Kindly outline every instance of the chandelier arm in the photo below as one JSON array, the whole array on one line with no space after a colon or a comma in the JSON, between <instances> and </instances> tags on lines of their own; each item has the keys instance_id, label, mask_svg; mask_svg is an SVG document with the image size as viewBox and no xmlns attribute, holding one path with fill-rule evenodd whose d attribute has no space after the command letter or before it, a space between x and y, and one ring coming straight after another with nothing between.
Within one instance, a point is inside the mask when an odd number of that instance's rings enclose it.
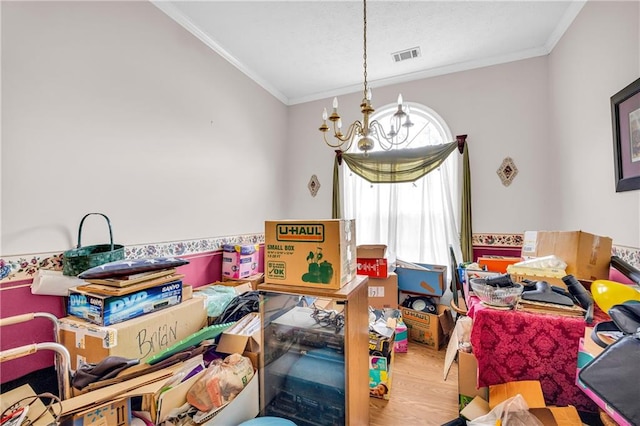
<instances>
[{"instance_id":1,"label":"chandelier arm","mask_svg":"<svg viewBox=\"0 0 640 426\"><path fill-rule=\"evenodd\" d=\"M408 140L409 136L408 131L405 135L404 138L395 140L395 137L389 137L384 130L383 126L376 120L372 120L369 125L369 128L375 131L375 138L380 142L380 147L384 150L388 150L396 146L402 145Z\"/></svg>"},{"instance_id":2,"label":"chandelier arm","mask_svg":"<svg viewBox=\"0 0 640 426\"><path fill-rule=\"evenodd\" d=\"M353 143L354 137L357 134L362 132L363 127L361 121L356 121L348 127L346 134L340 136L337 131L337 127L334 122L334 138L338 139L339 143L332 144L326 137L326 133L323 133L324 140L327 145L333 148L339 148L346 153L350 148ZM344 149L342 148L345 144L346 143L348 144Z\"/></svg>"}]
</instances>

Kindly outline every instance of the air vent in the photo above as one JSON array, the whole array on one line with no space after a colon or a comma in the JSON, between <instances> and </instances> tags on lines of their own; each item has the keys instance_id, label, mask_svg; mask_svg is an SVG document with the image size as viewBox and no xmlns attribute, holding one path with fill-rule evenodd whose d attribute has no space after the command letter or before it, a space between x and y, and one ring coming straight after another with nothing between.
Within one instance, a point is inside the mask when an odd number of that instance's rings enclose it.
<instances>
[{"instance_id":1,"label":"air vent","mask_svg":"<svg viewBox=\"0 0 640 426\"><path fill-rule=\"evenodd\" d=\"M415 47L413 48L393 53L392 54L393 59L395 63L399 62L419 57L420 55L420 49L419 47Z\"/></svg>"}]
</instances>

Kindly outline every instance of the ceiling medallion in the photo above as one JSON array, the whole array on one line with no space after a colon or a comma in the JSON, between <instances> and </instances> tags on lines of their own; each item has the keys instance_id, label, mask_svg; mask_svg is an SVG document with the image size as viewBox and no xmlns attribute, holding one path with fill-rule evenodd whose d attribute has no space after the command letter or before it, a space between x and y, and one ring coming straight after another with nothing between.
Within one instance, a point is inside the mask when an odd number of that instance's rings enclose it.
<instances>
[{"instance_id":1,"label":"ceiling medallion","mask_svg":"<svg viewBox=\"0 0 640 426\"><path fill-rule=\"evenodd\" d=\"M312 197L315 197L321 185L316 175L312 175L308 184L308 188Z\"/></svg>"},{"instance_id":2,"label":"ceiling medallion","mask_svg":"<svg viewBox=\"0 0 640 426\"><path fill-rule=\"evenodd\" d=\"M518 169L513 161L510 157L506 157L503 161L501 165L496 172L500 178L504 186L509 186L512 182L515 177L518 173Z\"/></svg>"}]
</instances>

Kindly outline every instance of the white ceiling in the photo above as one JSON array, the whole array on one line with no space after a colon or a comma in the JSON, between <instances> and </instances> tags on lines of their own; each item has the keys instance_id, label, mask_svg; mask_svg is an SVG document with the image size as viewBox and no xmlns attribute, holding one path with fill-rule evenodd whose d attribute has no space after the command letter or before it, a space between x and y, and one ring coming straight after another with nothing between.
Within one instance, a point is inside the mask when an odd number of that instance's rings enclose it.
<instances>
[{"instance_id":1,"label":"white ceiling","mask_svg":"<svg viewBox=\"0 0 640 426\"><path fill-rule=\"evenodd\" d=\"M326 1L317 0L295 1L219 1L215 0L185 1L151 0L155 5L284 103L290 105L363 90L363 2L358 0ZM381 86L549 54L587 0L477 1L449 0L396 1L368 0L367 5L367 78L372 89ZM419 46L421 57L397 63L392 60L392 53Z\"/></svg>"}]
</instances>

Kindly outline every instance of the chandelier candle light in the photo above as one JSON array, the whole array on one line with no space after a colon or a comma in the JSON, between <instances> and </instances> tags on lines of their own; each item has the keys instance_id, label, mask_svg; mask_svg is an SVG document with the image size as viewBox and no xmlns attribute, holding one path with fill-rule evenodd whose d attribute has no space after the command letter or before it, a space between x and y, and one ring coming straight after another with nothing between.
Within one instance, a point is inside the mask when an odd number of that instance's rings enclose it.
<instances>
[{"instance_id":1,"label":"chandelier candle light","mask_svg":"<svg viewBox=\"0 0 640 426\"><path fill-rule=\"evenodd\" d=\"M377 144L381 149L386 150L402 145L409 140L409 129L413 126L409 114L409 107L404 107L402 95L398 95L398 108L391 119L390 130L387 134L381 124L376 120L370 121L370 115L375 111L371 104L371 90L368 86L367 79L367 33L366 0L363 3L364 26L363 39L364 52L363 57L364 83L363 98L360 106L363 117L362 121L357 120L350 125L343 135L342 130L342 122L338 110L338 101L336 96L333 101L333 111L329 117L325 107L322 115L323 123L319 129L323 134L323 139L328 146L344 151L348 151L357 137L357 145L359 150L363 151L365 155ZM333 131L336 142L332 143L327 139L326 134L329 130L327 119L333 123Z\"/></svg>"}]
</instances>

